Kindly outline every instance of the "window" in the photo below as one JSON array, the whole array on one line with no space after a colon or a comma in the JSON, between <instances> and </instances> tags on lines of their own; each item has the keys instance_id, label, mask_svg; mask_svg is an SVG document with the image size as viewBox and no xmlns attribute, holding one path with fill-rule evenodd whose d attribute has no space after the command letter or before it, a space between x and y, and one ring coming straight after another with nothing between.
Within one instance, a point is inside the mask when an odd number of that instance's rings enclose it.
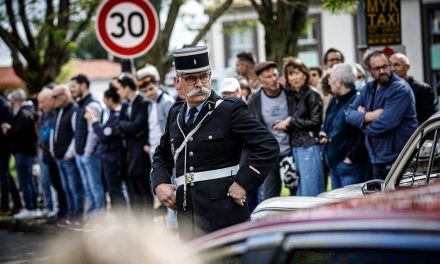
<instances>
[{"instance_id":1,"label":"window","mask_svg":"<svg viewBox=\"0 0 440 264\"><path fill-rule=\"evenodd\" d=\"M398 188L415 187L426 184L429 179L429 184L440 180L440 143L439 139L440 135L440 128L429 132L423 136L413 153L413 157L409 163L396 187ZM430 176L427 180L428 172Z\"/></svg>"},{"instance_id":2,"label":"window","mask_svg":"<svg viewBox=\"0 0 440 264\"><path fill-rule=\"evenodd\" d=\"M252 52L256 57L258 53L257 44L257 20L243 20L241 21L237 21L230 23L226 23L223 25L223 29L225 36L225 67L235 69L236 54L244 51L248 51Z\"/></svg>"},{"instance_id":3,"label":"window","mask_svg":"<svg viewBox=\"0 0 440 264\"><path fill-rule=\"evenodd\" d=\"M320 14L314 14L308 16L308 18L306 26L301 37L298 41L298 45L299 51L298 56L307 66L312 67L320 65L321 52L321 35L320 18Z\"/></svg>"}]
</instances>

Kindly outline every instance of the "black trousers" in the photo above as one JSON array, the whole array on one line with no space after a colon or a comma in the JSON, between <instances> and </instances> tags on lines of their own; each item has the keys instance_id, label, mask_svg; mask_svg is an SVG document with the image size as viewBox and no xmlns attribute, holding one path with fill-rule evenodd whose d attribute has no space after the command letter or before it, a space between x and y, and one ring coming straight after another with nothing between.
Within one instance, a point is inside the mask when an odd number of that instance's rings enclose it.
<instances>
[{"instance_id":1,"label":"black trousers","mask_svg":"<svg viewBox=\"0 0 440 264\"><path fill-rule=\"evenodd\" d=\"M9 199L9 195L10 193L13 200L13 207L16 209L22 208L22 204L17 187L9 172L9 165L10 153L6 152L0 152L0 171L1 205L1 209L5 211L10 210Z\"/></svg>"},{"instance_id":2,"label":"black trousers","mask_svg":"<svg viewBox=\"0 0 440 264\"><path fill-rule=\"evenodd\" d=\"M57 193L57 199L59 208L58 217L59 218L63 218L66 216L67 212L67 207L66 198L64 190L62 186L61 179L59 173L58 167L55 161L46 163L47 164L49 168L49 172L52 186L53 186Z\"/></svg>"}]
</instances>

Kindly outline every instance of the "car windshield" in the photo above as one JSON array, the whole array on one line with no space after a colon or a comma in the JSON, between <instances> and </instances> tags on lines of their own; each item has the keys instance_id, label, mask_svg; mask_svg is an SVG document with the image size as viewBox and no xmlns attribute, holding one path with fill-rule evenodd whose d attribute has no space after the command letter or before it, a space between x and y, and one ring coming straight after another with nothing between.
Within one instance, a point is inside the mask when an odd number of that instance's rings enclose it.
<instances>
[{"instance_id":1,"label":"car windshield","mask_svg":"<svg viewBox=\"0 0 440 264\"><path fill-rule=\"evenodd\" d=\"M425 134L421 133L421 139L415 150L411 159L398 183L396 183L396 188L415 187L429 183L438 182L440 178L440 131L438 130L432 130Z\"/></svg>"}]
</instances>

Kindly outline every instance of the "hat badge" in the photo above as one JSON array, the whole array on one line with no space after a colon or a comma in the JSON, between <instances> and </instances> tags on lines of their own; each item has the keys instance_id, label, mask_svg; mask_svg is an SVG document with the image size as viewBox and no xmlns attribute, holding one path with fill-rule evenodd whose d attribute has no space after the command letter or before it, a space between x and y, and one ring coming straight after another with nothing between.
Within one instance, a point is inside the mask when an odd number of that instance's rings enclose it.
<instances>
[{"instance_id":1,"label":"hat badge","mask_svg":"<svg viewBox=\"0 0 440 264\"><path fill-rule=\"evenodd\" d=\"M198 64L197 63L195 58L194 61L194 65Z\"/></svg>"}]
</instances>

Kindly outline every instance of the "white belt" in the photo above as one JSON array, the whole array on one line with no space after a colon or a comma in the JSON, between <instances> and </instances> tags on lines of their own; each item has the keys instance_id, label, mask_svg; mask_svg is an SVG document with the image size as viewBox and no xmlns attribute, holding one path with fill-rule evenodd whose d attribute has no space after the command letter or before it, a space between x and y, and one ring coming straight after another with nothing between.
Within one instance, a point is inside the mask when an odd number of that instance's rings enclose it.
<instances>
[{"instance_id":1,"label":"white belt","mask_svg":"<svg viewBox=\"0 0 440 264\"><path fill-rule=\"evenodd\" d=\"M210 180L236 175L239 169L239 165L235 165L230 167L219 169L200 172L193 172L187 173L186 177L183 175L176 178L176 183L177 187L184 184L186 180L187 185L189 183L193 184L195 182Z\"/></svg>"}]
</instances>

